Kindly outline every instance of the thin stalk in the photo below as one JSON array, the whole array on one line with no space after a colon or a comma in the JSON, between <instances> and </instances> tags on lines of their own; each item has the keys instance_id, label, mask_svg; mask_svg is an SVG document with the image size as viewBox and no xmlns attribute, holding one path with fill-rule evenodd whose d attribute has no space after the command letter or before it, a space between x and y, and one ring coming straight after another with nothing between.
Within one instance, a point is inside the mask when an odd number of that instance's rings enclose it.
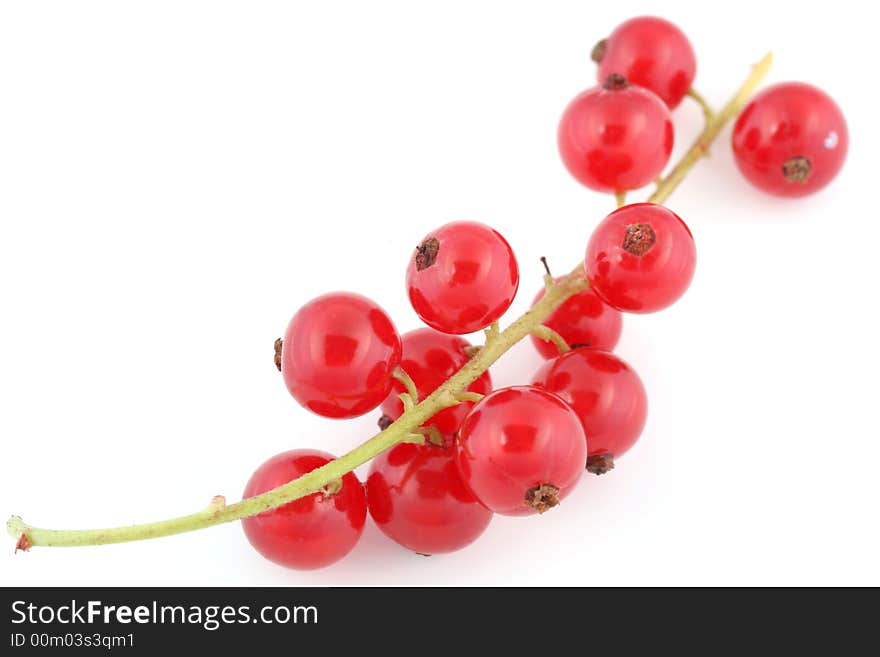
<instances>
[{"instance_id":1,"label":"thin stalk","mask_svg":"<svg viewBox=\"0 0 880 657\"><path fill-rule=\"evenodd\" d=\"M414 404L419 401L417 387L412 379L401 366L397 366L392 375L396 379L401 382L408 394Z\"/></svg>"},{"instance_id":2,"label":"thin stalk","mask_svg":"<svg viewBox=\"0 0 880 657\"><path fill-rule=\"evenodd\" d=\"M687 95L697 103L701 108L706 122L710 121L714 118L715 114L714 110L708 102L695 89L691 88L688 92Z\"/></svg>"},{"instance_id":3,"label":"thin stalk","mask_svg":"<svg viewBox=\"0 0 880 657\"><path fill-rule=\"evenodd\" d=\"M556 346L560 353L565 353L571 350L570 346L560 334L546 325L537 326L533 333L534 336L543 340L551 342Z\"/></svg>"}]
</instances>

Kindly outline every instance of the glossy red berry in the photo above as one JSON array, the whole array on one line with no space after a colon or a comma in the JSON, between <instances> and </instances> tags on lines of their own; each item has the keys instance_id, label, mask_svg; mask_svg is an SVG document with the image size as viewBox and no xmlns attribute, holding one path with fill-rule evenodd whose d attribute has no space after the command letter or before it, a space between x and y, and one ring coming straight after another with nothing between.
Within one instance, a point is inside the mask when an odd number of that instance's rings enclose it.
<instances>
[{"instance_id":1,"label":"glossy red berry","mask_svg":"<svg viewBox=\"0 0 880 657\"><path fill-rule=\"evenodd\" d=\"M654 312L670 305L686 291L693 277L696 264L696 251L692 236L688 228L677 215L662 205L646 203L638 203L622 207L608 215L596 228L588 243L585 259L586 276L599 297L613 307L623 311L638 313Z\"/></svg>"},{"instance_id":2,"label":"glossy red berry","mask_svg":"<svg viewBox=\"0 0 880 657\"><path fill-rule=\"evenodd\" d=\"M604 303L591 288L572 296L552 313L548 317L543 323L558 333L572 349L587 347L610 351L616 346L622 331L622 316L620 312ZM553 342L532 336L532 341L540 355L546 359L554 358L559 355L559 350ZM543 298L545 291L543 288L535 297L533 305Z\"/></svg>"},{"instance_id":3,"label":"glossy red berry","mask_svg":"<svg viewBox=\"0 0 880 657\"><path fill-rule=\"evenodd\" d=\"M823 188L834 178L842 167L848 150L848 130L843 114L832 98L816 87L800 82L788 82L772 86L757 94L741 113L734 126L732 141L735 160L740 171L755 186L770 193L782 196L803 196Z\"/></svg>"},{"instance_id":4,"label":"glossy red berry","mask_svg":"<svg viewBox=\"0 0 880 657\"><path fill-rule=\"evenodd\" d=\"M410 377L415 385L421 401L430 394L463 366L470 359L464 351L472 345L460 337L441 333L429 328L421 328L402 335L403 354L400 366ZM473 403L464 402L440 412L425 422L424 426L434 425L445 436L451 437L458 428ZM403 411L403 405L398 396L405 391L404 385L395 379L391 392L382 405L382 412L390 422L399 418ZM492 388L490 373L486 371L468 387L469 391L486 395Z\"/></svg>"},{"instance_id":5,"label":"glossy red berry","mask_svg":"<svg viewBox=\"0 0 880 657\"><path fill-rule=\"evenodd\" d=\"M301 405L321 416L332 418L349 418L361 415L375 408L387 397L392 385L392 374L401 357L401 340L390 318L379 306L369 299L353 293L338 292L321 296L305 304L293 317L287 327L281 349L281 367L284 380L289 392Z\"/></svg>"},{"instance_id":6,"label":"glossy red berry","mask_svg":"<svg viewBox=\"0 0 880 657\"><path fill-rule=\"evenodd\" d=\"M464 334L483 329L501 317L513 301L519 282L519 270L513 251L505 239L493 229L480 223L460 221L446 224L425 237L415 251L408 266L406 281L409 298L415 311L426 324L443 333Z\"/></svg>"},{"instance_id":7,"label":"glossy red berry","mask_svg":"<svg viewBox=\"0 0 880 657\"><path fill-rule=\"evenodd\" d=\"M696 73L696 58L691 44L683 32L673 23L657 17L643 16L628 20L618 26L607 39L600 41L593 50L593 59L598 62L598 79L601 83L611 74L616 73L624 76L633 84L649 89L662 99L670 108L675 108L689 91Z\"/></svg>"},{"instance_id":8,"label":"glossy red berry","mask_svg":"<svg viewBox=\"0 0 880 657\"><path fill-rule=\"evenodd\" d=\"M558 146L563 162L574 178L589 188L602 192L619 192L640 188L652 182L659 176L670 157L674 141L674 131L668 107L653 93L643 88L629 85L624 77L611 74L602 86L587 90L574 98L563 113L558 130Z\"/></svg>"},{"instance_id":9,"label":"glossy red berry","mask_svg":"<svg viewBox=\"0 0 880 657\"><path fill-rule=\"evenodd\" d=\"M283 566L299 569L315 569L334 563L350 552L360 538L365 522L367 508L364 487L353 473L349 473L324 490L288 503L282 506L241 520L246 536L255 549L268 559ZM303 475L333 460L333 455L314 450L299 449L278 454L261 465L252 476L245 489L243 497L250 498L271 490Z\"/></svg>"},{"instance_id":10,"label":"glossy red berry","mask_svg":"<svg viewBox=\"0 0 880 657\"><path fill-rule=\"evenodd\" d=\"M497 390L479 401L467 416L459 432L456 461L463 480L478 499L493 512L508 515L525 515L545 511L559 503L574 487L583 471L587 453L587 445L582 426L575 412L557 396L535 386L517 386Z\"/></svg>"},{"instance_id":11,"label":"glossy red berry","mask_svg":"<svg viewBox=\"0 0 880 657\"><path fill-rule=\"evenodd\" d=\"M373 460L367 482L367 495L369 511L377 526L388 536L403 547L422 554L436 554L454 551L465 547L482 534L491 520L492 512L479 503L462 481L455 463L454 451L450 445L436 446L428 442L424 445L401 444Z\"/></svg>"},{"instance_id":12,"label":"glossy red berry","mask_svg":"<svg viewBox=\"0 0 880 657\"><path fill-rule=\"evenodd\" d=\"M582 349L569 352L542 365L533 378L533 383L561 397L577 414L585 431L589 454L588 468L600 474L613 466L613 458L622 455L635 443L644 428L647 412L647 399L645 389L638 375L626 362L613 354L603 351Z\"/></svg>"}]
</instances>

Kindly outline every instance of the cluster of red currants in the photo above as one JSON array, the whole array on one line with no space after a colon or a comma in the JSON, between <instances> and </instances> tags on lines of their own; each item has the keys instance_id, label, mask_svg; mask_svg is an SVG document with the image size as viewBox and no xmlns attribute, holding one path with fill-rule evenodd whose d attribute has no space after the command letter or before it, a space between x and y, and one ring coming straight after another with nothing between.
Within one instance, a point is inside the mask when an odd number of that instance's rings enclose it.
<instances>
[{"instance_id":1,"label":"cluster of red currants","mask_svg":"<svg viewBox=\"0 0 880 657\"><path fill-rule=\"evenodd\" d=\"M636 372L612 352L622 331L621 312L649 313L668 307L685 292L694 274L696 255L693 237L682 219L661 204L635 203L616 209L599 224L587 243L582 271L585 286L559 306L543 323L570 347L534 334L534 344L546 361L529 384L493 390L488 370L471 381L468 395L425 421L415 440L401 443L374 459L365 486L350 472L320 491L242 521L249 541L267 558L293 568L326 566L347 554L360 538L368 512L382 531L405 548L424 554L447 552L467 546L485 530L493 514L526 515L550 510L569 494L585 470L602 475L636 442L646 421L646 392ZM519 267L511 247L498 231L476 222L452 222L433 231L415 248L405 277L412 307L428 327L400 335L386 312L370 299L351 293L331 293L310 301L294 315L276 349L276 361L290 394L304 407L327 418L355 418L381 406L383 430L468 364L475 349L459 336L491 327L511 305L519 285ZM626 21L593 49L600 85L577 96L563 113L557 138L563 162L576 179L591 189L618 194L647 185L659 177L670 156L675 135L669 112L690 92L697 64L690 42L677 27L662 19L643 17ZM847 144L847 129L839 109L825 93L802 83L776 85L757 96L739 117L732 136L736 161L747 178L767 191L798 196L824 186L842 166ZM258 468L243 494L249 498L284 484L334 459L320 451L295 450L277 455Z\"/></svg>"}]
</instances>

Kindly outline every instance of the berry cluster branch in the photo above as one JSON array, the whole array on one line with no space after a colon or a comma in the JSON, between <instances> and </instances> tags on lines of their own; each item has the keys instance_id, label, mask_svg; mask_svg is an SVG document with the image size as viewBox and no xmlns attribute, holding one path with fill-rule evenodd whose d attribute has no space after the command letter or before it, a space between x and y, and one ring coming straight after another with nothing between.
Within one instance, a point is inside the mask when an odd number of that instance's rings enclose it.
<instances>
[{"instance_id":1,"label":"berry cluster branch","mask_svg":"<svg viewBox=\"0 0 880 657\"><path fill-rule=\"evenodd\" d=\"M768 53L754 66L751 74L729 102L717 113L713 112L697 93L692 91L691 96L697 99L703 108L707 119L705 127L687 152L669 173L658 182L655 192L649 197L648 202L662 204L677 187L699 160L709 154L709 148L724 126L740 113L772 65L772 53Z\"/></svg>"},{"instance_id":2,"label":"berry cluster branch","mask_svg":"<svg viewBox=\"0 0 880 657\"><path fill-rule=\"evenodd\" d=\"M462 368L423 400L418 401L408 376L400 369L395 375L404 383L412 405L399 418L373 437L346 454L290 482L260 495L228 505L217 495L206 508L191 514L147 524L91 530L60 530L32 527L15 515L7 523L7 531L17 542L17 549L27 549L33 546L69 547L127 542L162 537L204 528L252 516L278 507L297 499L338 485L344 475L398 444L420 436L424 439L423 423L444 409L475 398L465 390L516 343L532 333L553 338L544 325L545 320L570 297L589 287L581 262L573 271L555 283L549 275L545 277L546 293L533 307L502 331L494 324L486 330L486 341ZM658 185L648 202L663 203L698 161L702 158L725 124L740 112L768 70L772 59L769 54L757 64L749 77L723 109L716 113L706 112L707 123L702 133L682 159Z\"/></svg>"}]
</instances>

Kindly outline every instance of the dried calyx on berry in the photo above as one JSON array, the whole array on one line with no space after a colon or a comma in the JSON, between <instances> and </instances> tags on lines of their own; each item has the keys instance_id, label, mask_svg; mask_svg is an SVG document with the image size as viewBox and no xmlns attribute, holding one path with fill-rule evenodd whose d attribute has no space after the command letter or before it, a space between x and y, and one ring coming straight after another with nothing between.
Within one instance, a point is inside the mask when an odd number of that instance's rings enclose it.
<instances>
[{"instance_id":1,"label":"dried calyx on berry","mask_svg":"<svg viewBox=\"0 0 880 657\"><path fill-rule=\"evenodd\" d=\"M282 371L282 354L283 342L282 338L275 339L274 348L274 361L275 365L279 372Z\"/></svg>"},{"instance_id":2,"label":"dried calyx on berry","mask_svg":"<svg viewBox=\"0 0 880 657\"><path fill-rule=\"evenodd\" d=\"M559 504L559 488L551 484L541 484L526 491L525 496L526 505L541 514L554 507Z\"/></svg>"},{"instance_id":3,"label":"dried calyx on berry","mask_svg":"<svg viewBox=\"0 0 880 657\"><path fill-rule=\"evenodd\" d=\"M801 156L795 156L783 163L782 170L787 182L804 184L806 183L812 168L811 162L808 158Z\"/></svg>"},{"instance_id":4,"label":"dried calyx on berry","mask_svg":"<svg viewBox=\"0 0 880 657\"><path fill-rule=\"evenodd\" d=\"M597 475L605 474L614 468L614 456L610 453L604 453L589 456L586 463L586 470L591 473Z\"/></svg>"},{"instance_id":5,"label":"dried calyx on berry","mask_svg":"<svg viewBox=\"0 0 880 657\"><path fill-rule=\"evenodd\" d=\"M653 228L648 223L640 223L636 224L630 224L626 226L624 239L621 247L627 252L636 256L642 256L652 248L656 242L656 234Z\"/></svg>"},{"instance_id":6,"label":"dried calyx on berry","mask_svg":"<svg viewBox=\"0 0 880 657\"><path fill-rule=\"evenodd\" d=\"M590 56L593 62L600 63L604 57L607 45L607 39L602 39L595 44L591 52Z\"/></svg>"},{"instance_id":7,"label":"dried calyx on berry","mask_svg":"<svg viewBox=\"0 0 880 657\"><path fill-rule=\"evenodd\" d=\"M438 240L433 237L429 237L422 242L417 248L415 259L415 263L417 271L422 271L433 265L439 252L440 245Z\"/></svg>"},{"instance_id":8,"label":"dried calyx on berry","mask_svg":"<svg viewBox=\"0 0 880 657\"><path fill-rule=\"evenodd\" d=\"M629 83L626 77L618 73L612 73L603 81L602 87L606 90L620 90L628 87Z\"/></svg>"}]
</instances>

